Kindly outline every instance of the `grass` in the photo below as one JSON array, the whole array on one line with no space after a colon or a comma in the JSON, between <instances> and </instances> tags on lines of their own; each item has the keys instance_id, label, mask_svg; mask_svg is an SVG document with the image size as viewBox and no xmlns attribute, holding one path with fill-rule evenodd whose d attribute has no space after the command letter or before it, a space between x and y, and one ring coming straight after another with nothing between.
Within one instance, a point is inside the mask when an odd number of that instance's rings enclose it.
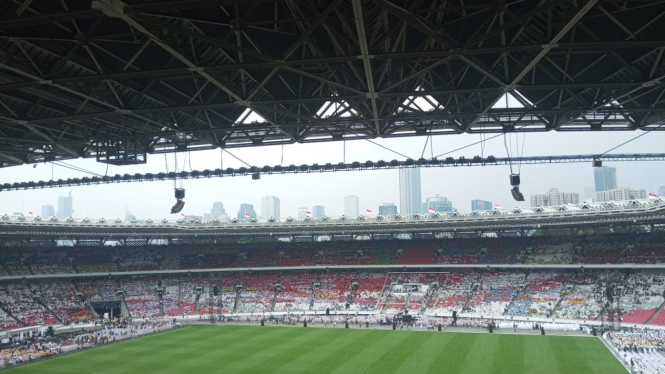
<instances>
[{"instance_id":1,"label":"grass","mask_svg":"<svg viewBox=\"0 0 665 374\"><path fill-rule=\"evenodd\" d=\"M290 373L458 373L582 373L625 374L625 369L598 339L583 337L402 331L353 329L228 326L193 326L174 331L158 334L29 364L8 370L8 374L31 373L109 374L126 373L171 373L175 374L192 373Z\"/></svg>"}]
</instances>

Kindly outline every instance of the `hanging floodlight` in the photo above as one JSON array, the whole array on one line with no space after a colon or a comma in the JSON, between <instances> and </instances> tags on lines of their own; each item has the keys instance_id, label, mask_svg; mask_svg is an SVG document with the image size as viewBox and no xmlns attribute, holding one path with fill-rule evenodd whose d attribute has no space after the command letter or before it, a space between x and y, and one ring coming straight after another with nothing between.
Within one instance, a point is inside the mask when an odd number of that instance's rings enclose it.
<instances>
[{"instance_id":1,"label":"hanging floodlight","mask_svg":"<svg viewBox=\"0 0 665 374\"><path fill-rule=\"evenodd\" d=\"M521 181L520 176L519 174L511 174L510 177L510 182L513 187L511 190L511 193L513 197L516 201L525 201L523 194L520 192L519 187Z\"/></svg>"},{"instance_id":2,"label":"hanging floodlight","mask_svg":"<svg viewBox=\"0 0 665 374\"><path fill-rule=\"evenodd\" d=\"M184 207L185 203L185 202L181 200L184 199L185 195L185 190L181 188L181 189L176 188L175 191L175 196L176 200L177 200L175 204L171 209L171 213L173 214L180 213Z\"/></svg>"}]
</instances>

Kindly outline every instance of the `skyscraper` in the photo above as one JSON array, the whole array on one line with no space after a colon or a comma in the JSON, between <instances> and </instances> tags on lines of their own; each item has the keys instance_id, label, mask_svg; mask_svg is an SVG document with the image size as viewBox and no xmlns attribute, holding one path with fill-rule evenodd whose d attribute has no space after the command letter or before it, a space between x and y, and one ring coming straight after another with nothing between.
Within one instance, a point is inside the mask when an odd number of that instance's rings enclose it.
<instances>
[{"instance_id":1,"label":"skyscraper","mask_svg":"<svg viewBox=\"0 0 665 374\"><path fill-rule=\"evenodd\" d=\"M274 196L266 196L262 198L261 205L261 209L262 219L266 220L272 217L273 218L278 221L280 220L280 199Z\"/></svg>"},{"instance_id":2,"label":"skyscraper","mask_svg":"<svg viewBox=\"0 0 665 374\"><path fill-rule=\"evenodd\" d=\"M379 206L379 214L382 215L393 215L397 214L397 206L393 203L384 202L383 205Z\"/></svg>"},{"instance_id":3,"label":"skyscraper","mask_svg":"<svg viewBox=\"0 0 665 374\"><path fill-rule=\"evenodd\" d=\"M359 215L359 198L354 195L344 196L344 215L348 217L358 217Z\"/></svg>"},{"instance_id":4,"label":"skyscraper","mask_svg":"<svg viewBox=\"0 0 665 374\"><path fill-rule=\"evenodd\" d=\"M41 216L44 217L51 217L55 216L55 213L53 205L47 204L48 205L43 205L41 208Z\"/></svg>"},{"instance_id":5,"label":"skyscraper","mask_svg":"<svg viewBox=\"0 0 665 374\"><path fill-rule=\"evenodd\" d=\"M214 202L211 211L211 217L214 218L219 218L226 213L222 202Z\"/></svg>"},{"instance_id":6,"label":"skyscraper","mask_svg":"<svg viewBox=\"0 0 665 374\"><path fill-rule=\"evenodd\" d=\"M135 215L130 212L126 205L125 220L127 221L136 220L136 219Z\"/></svg>"},{"instance_id":7,"label":"skyscraper","mask_svg":"<svg viewBox=\"0 0 665 374\"><path fill-rule=\"evenodd\" d=\"M596 192L594 187L590 187L586 186L584 188L584 198L585 202L594 202L595 200L595 194Z\"/></svg>"},{"instance_id":8,"label":"skyscraper","mask_svg":"<svg viewBox=\"0 0 665 374\"><path fill-rule=\"evenodd\" d=\"M242 203L238 212L237 216L238 220L243 220L256 218L256 213L252 204L250 204Z\"/></svg>"},{"instance_id":9,"label":"skyscraper","mask_svg":"<svg viewBox=\"0 0 665 374\"><path fill-rule=\"evenodd\" d=\"M665 186L660 186L658 193L658 196L661 197L665 197Z\"/></svg>"},{"instance_id":10,"label":"skyscraper","mask_svg":"<svg viewBox=\"0 0 665 374\"><path fill-rule=\"evenodd\" d=\"M400 213L404 214L415 213L421 211L421 191L420 168L407 168L399 170L400 205Z\"/></svg>"},{"instance_id":11,"label":"skyscraper","mask_svg":"<svg viewBox=\"0 0 665 374\"><path fill-rule=\"evenodd\" d=\"M429 208L433 208L435 212L446 213L453 213L453 206L452 202L445 197L441 197L437 194L433 197L428 197L424 203L422 203L421 212L426 213L431 212Z\"/></svg>"},{"instance_id":12,"label":"skyscraper","mask_svg":"<svg viewBox=\"0 0 665 374\"><path fill-rule=\"evenodd\" d=\"M72 209L73 202L71 190L67 196L59 197L58 200L58 205L57 218L67 218L72 217L73 213L73 207Z\"/></svg>"},{"instance_id":13,"label":"skyscraper","mask_svg":"<svg viewBox=\"0 0 665 374\"><path fill-rule=\"evenodd\" d=\"M312 218L316 219L320 219L324 217L325 215L325 210L324 206L320 205L314 205L312 208Z\"/></svg>"},{"instance_id":14,"label":"skyscraper","mask_svg":"<svg viewBox=\"0 0 665 374\"><path fill-rule=\"evenodd\" d=\"M603 166L594 169L594 173L595 189L596 192L601 191L606 191L611 190L617 188L616 168L612 167Z\"/></svg>"},{"instance_id":15,"label":"skyscraper","mask_svg":"<svg viewBox=\"0 0 665 374\"><path fill-rule=\"evenodd\" d=\"M492 211L494 207L493 208L492 202L488 201L485 201L476 199L471 201L471 210L474 211Z\"/></svg>"}]
</instances>

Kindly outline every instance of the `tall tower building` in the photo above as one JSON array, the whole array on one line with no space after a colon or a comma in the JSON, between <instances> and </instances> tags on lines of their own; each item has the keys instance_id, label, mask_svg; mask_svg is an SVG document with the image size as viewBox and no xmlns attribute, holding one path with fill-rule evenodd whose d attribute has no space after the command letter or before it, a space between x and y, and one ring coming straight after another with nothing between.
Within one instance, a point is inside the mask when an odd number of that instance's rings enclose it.
<instances>
[{"instance_id":1,"label":"tall tower building","mask_svg":"<svg viewBox=\"0 0 665 374\"><path fill-rule=\"evenodd\" d=\"M400 205L400 213L403 214L415 213L420 212L422 200L421 199L421 191L420 168L407 168L399 170Z\"/></svg>"},{"instance_id":2,"label":"tall tower building","mask_svg":"<svg viewBox=\"0 0 665 374\"><path fill-rule=\"evenodd\" d=\"M280 199L274 196L264 196L261 201L261 209L262 219L266 220L272 217L273 218L278 221L280 220Z\"/></svg>"},{"instance_id":3,"label":"tall tower building","mask_svg":"<svg viewBox=\"0 0 665 374\"><path fill-rule=\"evenodd\" d=\"M324 206L320 205L314 205L312 208L312 218L316 219L320 219L324 217L325 215L325 211Z\"/></svg>"},{"instance_id":4,"label":"tall tower building","mask_svg":"<svg viewBox=\"0 0 665 374\"><path fill-rule=\"evenodd\" d=\"M222 202L214 202L211 211L211 217L214 218L219 218L226 213Z\"/></svg>"},{"instance_id":5,"label":"tall tower building","mask_svg":"<svg viewBox=\"0 0 665 374\"><path fill-rule=\"evenodd\" d=\"M603 166L594 169L594 173L595 189L596 192L601 191L606 191L618 188L617 187L616 168L612 167Z\"/></svg>"},{"instance_id":6,"label":"tall tower building","mask_svg":"<svg viewBox=\"0 0 665 374\"><path fill-rule=\"evenodd\" d=\"M257 217L256 213L252 204L250 204L242 203L238 212L237 217L239 221L245 220L252 219Z\"/></svg>"},{"instance_id":7,"label":"tall tower building","mask_svg":"<svg viewBox=\"0 0 665 374\"><path fill-rule=\"evenodd\" d=\"M425 202L422 203L421 212L425 213L429 213L431 207L435 212L444 213L453 213L453 203L445 197L441 197L437 194L433 197L428 197Z\"/></svg>"},{"instance_id":8,"label":"tall tower building","mask_svg":"<svg viewBox=\"0 0 665 374\"><path fill-rule=\"evenodd\" d=\"M43 205L41 208L41 216L44 217L51 217L55 216L55 213L53 205L47 204L48 205Z\"/></svg>"},{"instance_id":9,"label":"tall tower building","mask_svg":"<svg viewBox=\"0 0 665 374\"><path fill-rule=\"evenodd\" d=\"M354 217L354 218L359 216L359 198L354 195L344 196L344 215L348 217Z\"/></svg>"},{"instance_id":10,"label":"tall tower building","mask_svg":"<svg viewBox=\"0 0 665 374\"><path fill-rule=\"evenodd\" d=\"M397 206L393 203L388 202L384 202L383 205L379 206L379 214L384 216L389 215L396 215L397 213Z\"/></svg>"},{"instance_id":11,"label":"tall tower building","mask_svg":"<svg viewBox=\"0 0 665 374\"><path fill-rule=\"evenodd\" d=\"M68 196L58 197L58 205L57 218L67 218L72 217L73 213L73 200L72 195L70 190Z\"/></svg>"}]
</instances>

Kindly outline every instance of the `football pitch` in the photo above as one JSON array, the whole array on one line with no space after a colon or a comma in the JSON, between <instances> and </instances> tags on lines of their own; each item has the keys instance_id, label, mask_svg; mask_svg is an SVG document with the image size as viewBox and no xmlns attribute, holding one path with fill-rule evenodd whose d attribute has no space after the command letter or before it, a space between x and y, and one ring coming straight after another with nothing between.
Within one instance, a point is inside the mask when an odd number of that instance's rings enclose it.
<instances>
[{"instance_id":1,"label":"football pitch","mask_svg":"<svg viewBox=\"0 0 665 374\"><path fill-rule=\"evenodd\" d=\"M623 374L627 372L598 339L583 337L407 331L375 330L367 329L237 326L193 326L92 349L9 369L6 373L69 373L73 374L150 373L291 373L533 373L584 373Z\"/></svg>"}]
</instances>

